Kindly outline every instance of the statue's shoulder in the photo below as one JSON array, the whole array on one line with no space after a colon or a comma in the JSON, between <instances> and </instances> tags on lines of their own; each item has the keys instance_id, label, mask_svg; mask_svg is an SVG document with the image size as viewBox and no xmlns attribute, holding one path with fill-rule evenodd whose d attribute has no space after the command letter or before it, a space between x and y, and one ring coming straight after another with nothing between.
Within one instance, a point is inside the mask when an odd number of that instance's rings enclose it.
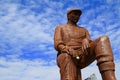
<instances>
[{"instance_id":1,"label":"statue's shoulder","mask_svg":"<svg viewBox=\"0 0 120 80\"><path fill-rule=\"evenodd\" d=\"M58 25L58 27L64 27L68 25L66 24L62 24Z\"/></svg>"},{"instance_id":2,"label":"statue's shoulder","mask_svg":"<svg viewBox=\"0 0 120 80\"><path fill-rule=\"evenodd\" d=\"M84 27L79 26L79 28L85 30L85 31L88 30Z\"/></svg>"},{"instance_id":3,"label":"statue's shoulder","mask_svg":"<svg viewBox=\"0 0 120 80\"><path fill-rule=\"evenodd\" d=\"M63 28L68 25L65 24L61 24L56 27L57 28Z\"/></svg>"}]
</instances>

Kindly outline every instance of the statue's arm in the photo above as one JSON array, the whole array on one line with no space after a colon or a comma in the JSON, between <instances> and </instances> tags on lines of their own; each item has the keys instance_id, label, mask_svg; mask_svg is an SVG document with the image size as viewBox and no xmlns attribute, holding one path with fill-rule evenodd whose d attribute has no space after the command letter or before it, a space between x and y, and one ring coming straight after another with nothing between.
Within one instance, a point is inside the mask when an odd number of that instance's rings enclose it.
<instances>
[{"instance_id":1,"label":"statue's arm","mask_svg":"<svg viewBox=\"0 0 120 80\"><path fill-rule=\"evenodd\" d=\"M54 36L54 46L57 51L61 51L65 46L65 45L62 38L62 30L61 26L57 26L55 29Z\"/></svg>"},{"instance_id":2,"label":"statue's arm","mask_svg":"<svg viewBox=\"0 0 120 80\"><path fill-rule=\"evenodd\" d=\"M82 44L82 51L86 53L87 54L88 54L87 49L88 48L90 47L90 42L92 41L89 33L87 29L85 29L86 37L83 39Z\"/></svg>"},{"instance_id":3,"label":"statue's arm","mask_svg":"<svg viewBox=\"0 0 120 80\"><path fill-rule=\"evenodd\" d=\"M87 29L86 30L86 39L90 40L89 41L90 43L91 39L90 35Z\"/></svg>"}]
</instances>

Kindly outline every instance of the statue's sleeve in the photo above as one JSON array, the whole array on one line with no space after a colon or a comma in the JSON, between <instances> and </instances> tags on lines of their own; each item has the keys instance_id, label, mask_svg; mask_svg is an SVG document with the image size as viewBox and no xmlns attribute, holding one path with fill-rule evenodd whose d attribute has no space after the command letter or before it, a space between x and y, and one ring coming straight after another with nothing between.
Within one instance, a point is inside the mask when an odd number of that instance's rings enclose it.
<instances>
[{"instance_id":1,"label":"statue's sleeve","mask_svg":"<svg viewBox=\"0 0 120 80\"><path fill-rule=\"evenodd\" d=\"M92 41L89 33L87 29L86 30L86 38L91 42Z\"/></svg>"},{"instance_id":2,"label":"statue's sleeve","mask_svg":"<svg viewBox=\"0 0 120 80\"><path fill-rule=\"evenodd\" d=\"M54 34L54 46L57 51L60 51L65 45L62 38L62 30L61 26L57 26L59 27L56 27Z\"/></svg>"}]
</instances>

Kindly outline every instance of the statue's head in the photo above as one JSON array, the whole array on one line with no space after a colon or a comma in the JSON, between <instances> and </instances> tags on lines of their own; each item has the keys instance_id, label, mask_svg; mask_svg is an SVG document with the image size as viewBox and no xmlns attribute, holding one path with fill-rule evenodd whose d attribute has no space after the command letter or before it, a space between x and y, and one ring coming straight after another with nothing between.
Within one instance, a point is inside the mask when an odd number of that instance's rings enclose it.
<instances>
[{"instance_id":1,"label":"statue's head","mask_svg":"<svg viewBox=\"0 0 120 80\"><path fill-rule=\"evenodd\" d=\"M68 9L67 16L68 20L73 21L71 22L77 23L82 13L83 12L79 9L70 9L69 11Z\"/></svg>"}]
</instances>

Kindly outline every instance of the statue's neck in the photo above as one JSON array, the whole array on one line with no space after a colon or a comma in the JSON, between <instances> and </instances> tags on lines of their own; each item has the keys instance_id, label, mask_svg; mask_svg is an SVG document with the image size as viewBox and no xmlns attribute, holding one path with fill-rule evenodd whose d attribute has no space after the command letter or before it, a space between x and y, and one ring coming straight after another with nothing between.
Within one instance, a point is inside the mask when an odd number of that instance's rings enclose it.
<instances>
[{"instance_id":1,"label":"statue's neck","mask_svg":"<svg viewBox=\"0 0 120 80\"><path fill-rule=\"evenodd\" d=\"M77 24L75 22L69 21L66 23L72 26L77 26Z\"/></svg>"}]
</instances>

